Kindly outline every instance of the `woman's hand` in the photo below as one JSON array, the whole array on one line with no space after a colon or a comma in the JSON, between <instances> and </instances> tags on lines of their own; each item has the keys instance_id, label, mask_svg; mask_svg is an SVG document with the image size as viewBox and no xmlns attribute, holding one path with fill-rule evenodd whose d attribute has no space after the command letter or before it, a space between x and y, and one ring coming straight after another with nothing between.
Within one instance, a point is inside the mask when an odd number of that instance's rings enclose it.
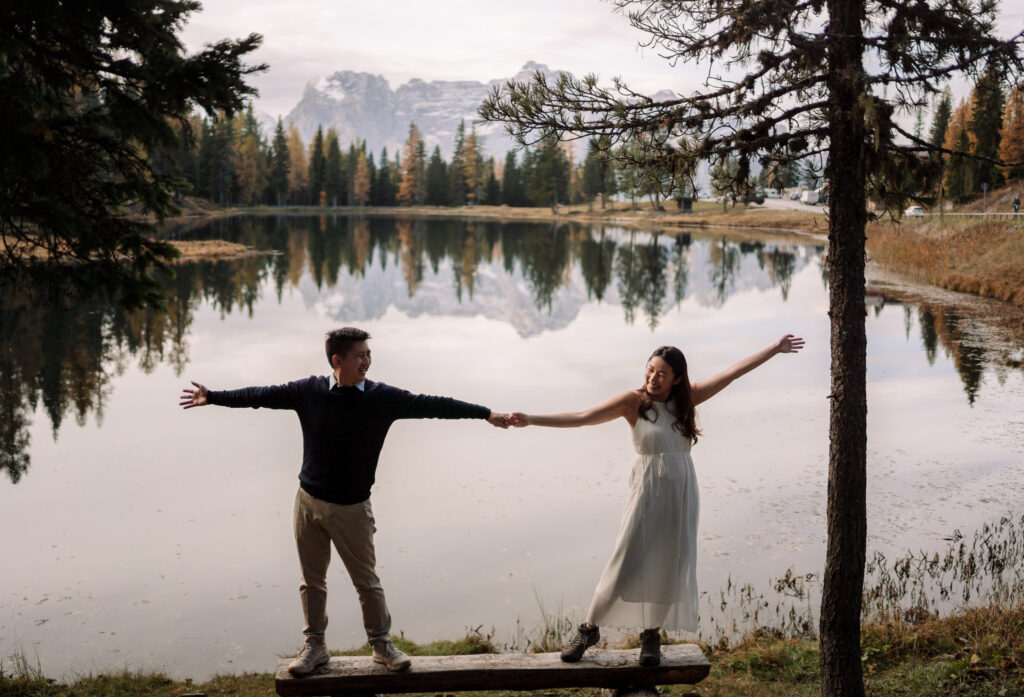
<instances>
[{"instance_id":1,"label":"woman's hand","mask_svg":"<svg viewBox=\"0 0 1024 697\"><path fill-rule=\"evenodd\" d=\"M511 417L511 425L518 428L529 426L531 424L528 414L517 412L510 415Z\"/></svg>"},{"instance_id":2,"label":"woman's hand","mask_svg":"<svg viewBox=\"0 0 1024 697\"><path fill-rule=\"evenodd\" d=\"M795 353L804 347L805 343L804 339L795 336L791 334L788 334L779 339L776 345L776 353Z\"/></svg>"},{"instance_id":3,"label":"woman's hand","mask_svg":"<svg viewBox=\"0 0 1024 697\"><path fill-rule=\"evenodd\" d=\"M492 412L488 418L487 421L494 426L499 428L506 429L512 424L512 414Z\"/></svg>"}]
</instances>

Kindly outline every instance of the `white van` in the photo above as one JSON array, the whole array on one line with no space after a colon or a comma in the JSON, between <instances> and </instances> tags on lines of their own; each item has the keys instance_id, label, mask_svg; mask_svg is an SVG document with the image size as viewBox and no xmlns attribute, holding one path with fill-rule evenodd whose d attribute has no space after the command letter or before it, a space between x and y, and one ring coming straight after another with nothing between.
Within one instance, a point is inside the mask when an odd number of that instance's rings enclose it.
<instances>
[{"instance_id":1,"label":"white van","mask_svg":"<svg viewBox=\"0 0 1024 697\"><path fill-rule=\"evenodd\" d=\"M802 203L809 205L813 205L818 203L819 199L819 194L817 190L804 190L801 195L800 199Z\"/></svg>"}]
</instances>

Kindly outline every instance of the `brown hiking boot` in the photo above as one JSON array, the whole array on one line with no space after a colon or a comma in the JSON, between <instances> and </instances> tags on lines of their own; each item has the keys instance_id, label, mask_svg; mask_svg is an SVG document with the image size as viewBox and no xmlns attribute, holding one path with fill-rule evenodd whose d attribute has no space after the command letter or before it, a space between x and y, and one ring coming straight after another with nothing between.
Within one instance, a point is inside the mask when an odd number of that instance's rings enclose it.
<instances>
[{"instance_id":1,"label":"brown hiking boot","mask_svg":"<svg viewBox=\"0 0 1024 697\"><path fill-rule=\"evenodd\" d=\"M589 628L585 623L580 625L575 636L569 642L561 651L561 660L565 662L576 662L581 659L586 649L596 644L600 639L600 633L598 627Z\"/></svg>"}]
</instances>

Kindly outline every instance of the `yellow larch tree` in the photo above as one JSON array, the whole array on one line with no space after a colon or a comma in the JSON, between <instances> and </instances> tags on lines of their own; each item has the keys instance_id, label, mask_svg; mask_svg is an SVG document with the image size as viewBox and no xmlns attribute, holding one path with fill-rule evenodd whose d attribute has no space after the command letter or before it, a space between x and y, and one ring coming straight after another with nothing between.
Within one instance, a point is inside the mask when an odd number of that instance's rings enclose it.
<instances>
[{"instance_id":1,"label":"yellow larch tree","mask_svg":"<svg viewBox=\"0 0 1024 697\"><path fill-rule=\"evenodd\" d=\"M463 175L466 203L471 206L479 201L482 187L482 157L475 133L475 128L472 128L463 141L462 153Z\"/></svg>"},{"instance_id":2,"label":"yellow larch tree","mask_svg":"<svg viewBox=\"0 0 1024 697\"><path fill-rule=\"evenodd\" d=\"M999 153L999 159L1006 164L1004 168L1004 175L1007 181L1024 178L1024 89L1016 86L1009 94L1004 110Z\"/></svg>"},{"instance_id":3,"label":"yellow larch tree","mask_svg":"<svg viewBox=\"0 0 1024 697\"><path fill-rule=\"evenodd\" d=\"M423 205L426 189L425 185L426 175L425 148L422 136L415 123L411 123L408 138L402 150L400 178L398 187L397 200L400 206Z\"/></svg>"},{"instance_id":4,"label":"yellow larch tree","mask_svg":"<svg viewBox=\"0 0 1024 697\"><path fill-rule=\"evenodd\" d=\"M306 146L297 127L289 124L288 133L288 147L290 163L290 169L288 175L288 200L293 204L304 203L308 186L308 164L306 156Z\"/></svg>"},{"instance_id":5,"label":"yellow larch tree","mask_svg":"<svg viewBox=\"0 0 1024 697\"><path fill-rule=\"evenodd\" d=\"M365 153L365 151L361 149L358 154L352 184L352 203L358 206L365 206L369 201L371 184L369 167Z\"/></svg>"}]
</instances>

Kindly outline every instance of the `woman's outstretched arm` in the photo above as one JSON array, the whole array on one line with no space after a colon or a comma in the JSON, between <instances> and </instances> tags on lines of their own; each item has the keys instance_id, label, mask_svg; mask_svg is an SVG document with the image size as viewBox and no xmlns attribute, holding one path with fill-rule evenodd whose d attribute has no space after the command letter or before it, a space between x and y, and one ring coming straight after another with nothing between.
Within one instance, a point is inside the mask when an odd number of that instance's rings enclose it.
<instances>
[{"instance_id":1,"label":"woman's outstretched arm","mask_svg":"<svg viewBox=\"0 0 1024 697\"><path fill-rule=\"evenodd\" d=\"M719 392L739 377L749 372L763 364L776 355L782 353L795 353L804 347L804 339L787 334L770 346L736 363L727 369L708 379L695 383L692 387L692 394L695 405L706 401Z\"/></svg>"},{"instance_id":2,"label":"woman's outstretched arm","mask_svg":"<svg viewBox=\"0 0 1024 697\"><path fill-rule=\"evenodd\" d=\"M519 412L513 415L513 425L520 427L532 425L565 428L601 424L619 417L625 418L632 423L639 405L640 397L636 391L631 391L616 396L602 404L581 412L538 415L532 415Z\"/></svg>"}]
</instances>

